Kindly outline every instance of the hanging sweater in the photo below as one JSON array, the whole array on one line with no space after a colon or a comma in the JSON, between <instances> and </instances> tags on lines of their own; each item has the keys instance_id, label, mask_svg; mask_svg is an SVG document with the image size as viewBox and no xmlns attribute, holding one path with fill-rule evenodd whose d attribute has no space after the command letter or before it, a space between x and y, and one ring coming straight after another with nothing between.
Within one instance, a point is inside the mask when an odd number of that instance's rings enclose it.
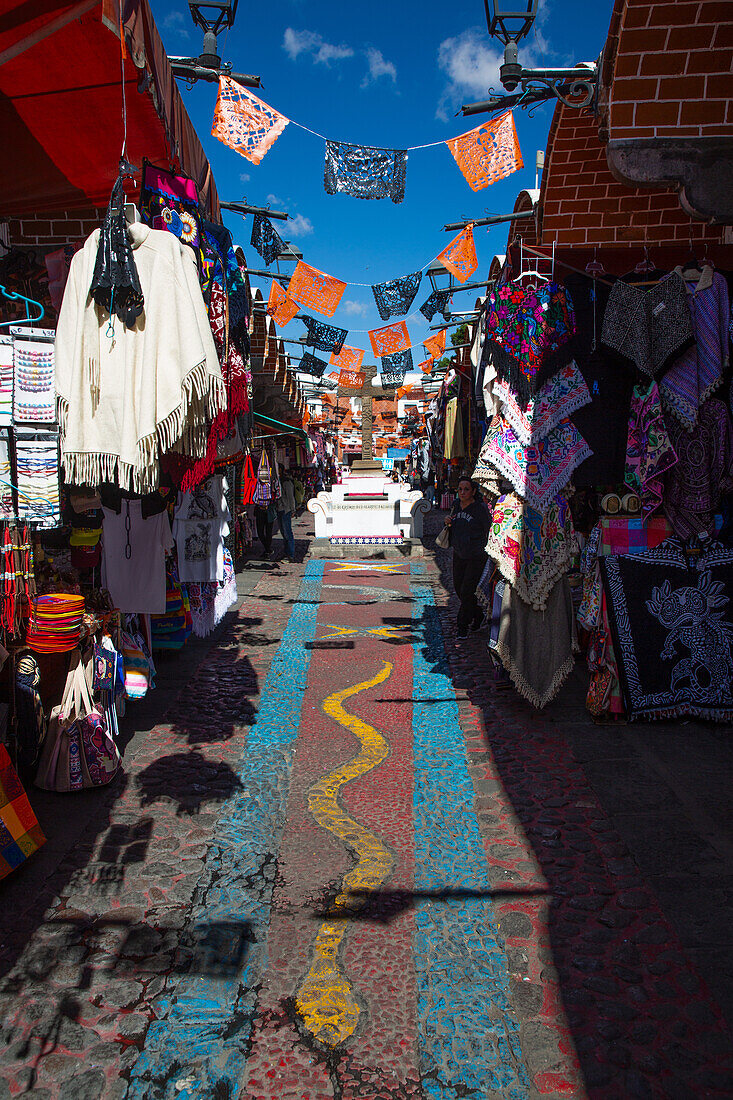
<instances>
[{"instance_id":1,"label":"hanging sweater","mask_svg":"<svg viewBox=\"0 0 733 1100\"><path fill-rule=\"evenodd\" d=\"M112 333L109 316L89 295L100 231L95 231L73 258L58 322L55 350L56 384L63 464L68 483L97 486L106 480L142 494L158 488L158 457L170 448L199 459L206 451L208 424L226 404L225 389L203 297L198 282L194 252L172 234L135 223L128 228L146 306L131 330L114 317Z\"/></svg>"}]
</instances>

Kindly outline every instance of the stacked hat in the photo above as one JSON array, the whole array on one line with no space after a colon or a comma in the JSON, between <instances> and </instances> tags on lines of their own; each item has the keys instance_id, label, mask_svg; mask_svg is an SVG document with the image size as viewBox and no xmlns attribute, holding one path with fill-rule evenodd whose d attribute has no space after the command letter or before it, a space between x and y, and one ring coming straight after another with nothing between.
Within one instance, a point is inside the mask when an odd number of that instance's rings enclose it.
<instances>
[{"instance_id":1,"label":"stacked hat","mask_svg":"<svg viewBox=\"0 0 733 1100\"><path fill-rule=\"evenodd\" d=\"M84 597L66 593L53 593L36 597L32 602L32 610L27 632L26 642L29 648L40 653L58 653L71 651L78 646L84 609Z\"/></svg>"}]
</instances>

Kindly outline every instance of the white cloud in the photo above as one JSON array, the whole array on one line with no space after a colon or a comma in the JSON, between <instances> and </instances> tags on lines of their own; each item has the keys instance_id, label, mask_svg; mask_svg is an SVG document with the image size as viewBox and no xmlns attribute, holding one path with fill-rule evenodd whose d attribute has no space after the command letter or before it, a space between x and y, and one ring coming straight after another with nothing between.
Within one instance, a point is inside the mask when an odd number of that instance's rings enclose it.
<instances>
[{"instance_id":1,"label":"white cloud","mask_svg":"<svg viewBox=\"0 0 733 1100\"><path fill-rule=\"evenodd\" d=\"M306 217L301 214L297 214L293 217L291 217L287 223L287 233L295 237L299 237L309 235L314 232L314 228L309 218Z\"/></svg>"},{"instance_id":2,"label":"white cloud","mask_svg":"<svg viewBox=\"0 0 733 1100\"><path fill-rule=\"evenodd\" d=\"M177 35L181 38L186 39L190 38L190 33L188 27L188 22L185 18L182 12L174 10L168 13L161 21L161 27L165 30Z\"/></svg>"},{"instance_id":3,"label":"white cloud","mask_svg":"<svg viewBox=\"0 0 733 1100\"><path fill-rule=\"evenodd\" d=\"M353 316L363 316L367 311L368 307L366 303L361 302L354 300L346 300L340 304L346 315Z\"/></svg>"},{"instance_id":4,"label":"white cloud","mask_svg":"<svg viewBox=\"0 0 733 1100\"><path fill-rule=\"evenodd\" d=\"M284 32L283 48L292 60L296 60L301 53L311 55L314 63L328 65L333 61L342 60L354 56L354 49L344 44L338 45L326 42L321 35L316 32L305 30L297 31L289 26Z\"/></svg>"},{"instance_id":5,"label":"white cloud","mask_svg":"<svg viewBox=\"0 0 733 1100\"><path fill-rule=\"evenodd\" d=\"M242 183L246 183L246 182L250 181L251 177L249 173L241 173L239 178Z\"/></svg>"},{"instance_id":6,"label":"white cloud","mask_svg":"<svg viewBox=\"0 0 733 1100\"><path fill-rule=\"evenodd\" d=\"M273 193L268 193L266 201L271 206L278 206L283 205L284 200L280 199L278 196Z\"/></svg>"},{"instance_id":7,"label":"white cloud","mask_svg":"<svg viewBox=\"0 0 733 1100\"><path fill-rule=\"evenodd\" d=\"M391 77L393 83L396 83L396 67L392 62L385 59L381 51L370 46L365 52L368 64L369 71L362 82L361 87L366 87L371 81L375 81L382 76Z\"/></svg>"}]
</instances>

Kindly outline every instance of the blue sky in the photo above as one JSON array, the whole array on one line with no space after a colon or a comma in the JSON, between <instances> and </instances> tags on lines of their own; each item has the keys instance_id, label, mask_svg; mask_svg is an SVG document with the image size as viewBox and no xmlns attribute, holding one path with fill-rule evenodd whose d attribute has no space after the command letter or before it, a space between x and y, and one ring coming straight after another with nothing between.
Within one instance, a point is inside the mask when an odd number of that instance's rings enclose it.
<instances>
[{"instance_id":1,"label":"blue sky","mask_svg":"<svg viewBox=\"0 0 733 1100\"><path fill-rule=\"evenodd\" d=\"M485 99L489 85L502 92L498 79L500 44L488 37L481 0L454 0L449 5L402 0L345 3L341 0L282 0L278 3L251 5L242 0L233 30L219 38L219 53L236 71L259 74L265 88L257 94L288 117L332 139L398 148L445 140L480 124L488 116L455 117L462 103ZM324 142L291 124L257 167L209 135L217 86L203 83L189 90L181 83L182 95L210 160L222 200L247 198L250 203L289 211L294 221L274 223L281 235L297 244L310 264L349 283L375 283L413 272L431 260L452 238L441 229L446 222L511 211L518 191L534 186L536 149L544 149L553 105L542 106L532 120L521 110L514 113L525 168L480 192L473 193L445 145L409 153L405 202L365 201L340 194L329 197L323 189ZM613 0L541 0L538 23L519 49L524 65L563 65L596 58L605 42ZM202 40L183 0L151 0L156 20L169 54L199 54ZM382 326L370 287L349 285L331 322L351 330L347 344L370 349L366 329ZM507 226L475 230L479 267L475 277L485 276L494 253L505 251ZM263 267L260 258L249 245L252 219L226 214L225 221L253 267ZM430 332L421 316L407 324L415 345ZM471 309L475 291L454 296L453 308ZM301 323L293 320L282 335L297 339L304 331ZM412 310L426 298L431 288L425 277ZM255 281L267 296L269 280ZM413 352L417 364L422 349Z\"/></svg>"}]
</instances>

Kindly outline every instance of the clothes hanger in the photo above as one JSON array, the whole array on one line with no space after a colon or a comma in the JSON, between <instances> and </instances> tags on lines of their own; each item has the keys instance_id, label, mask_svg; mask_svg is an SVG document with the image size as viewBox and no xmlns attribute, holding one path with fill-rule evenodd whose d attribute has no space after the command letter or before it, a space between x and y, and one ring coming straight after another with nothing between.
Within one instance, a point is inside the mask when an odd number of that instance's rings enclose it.
<instances>
[{"instance_id":1,"label":"clothes hanger","mask_svg":"<svg viewBox=\"0 0 733 1100\"><path fill-rule=\"evenodd\" d=\"M645 243L644 248L644 258L637 263L632 271L627 272L621 279L628 285L650 287L655 285L668 273L658 268L650 261L648 247ZM628 277L633 275L642 276L637 279Z\"/></svg>"},{"instance_id":2,"label":"clothes hanger","mask_svg":"<svg viewBox=\"0 0 733 1100\"><path fill-rule=\"evenodd\" d=\"M26 310L26 318L14 319L0 322L0 328L7 326L29 323L33 324L41 320L44 316L45 310L41 303L22 294L9 291L4 285L0 284L0 294L4 297L13 302L24 302ZM37 316L31 316L30 309L31 306L39 311Z\"/></svg>"}]
</instances>

